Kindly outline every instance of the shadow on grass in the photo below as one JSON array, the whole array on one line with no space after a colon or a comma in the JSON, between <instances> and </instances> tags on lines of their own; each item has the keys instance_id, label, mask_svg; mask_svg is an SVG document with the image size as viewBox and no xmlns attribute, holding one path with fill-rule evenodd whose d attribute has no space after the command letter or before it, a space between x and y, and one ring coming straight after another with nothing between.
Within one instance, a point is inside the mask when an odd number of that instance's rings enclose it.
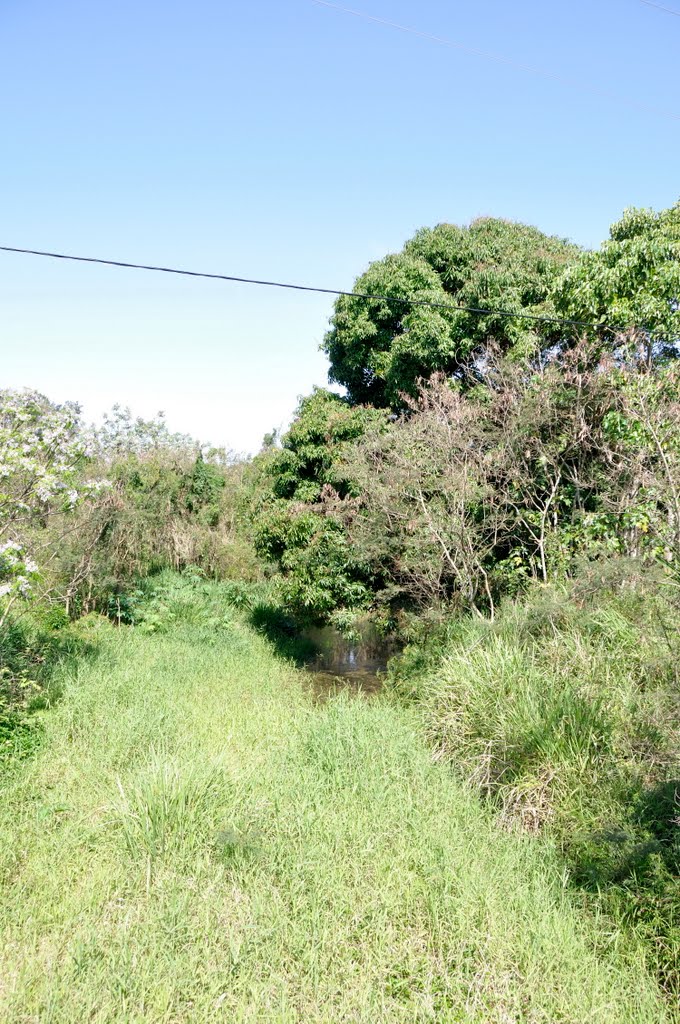
<instances>
[{"instance_id":1,"label":"shadow on grass","mask_svg":"<svg viewBox=\"0 0 680 1024\"><path fill-rule=\"evenodd\" d=\"M629 821L616 828L595 832L577 842L570 852L574 865L574 879L579 886L588 889L599 890L609 885L621 885L634 878L638 884L644 884L647 874L657 874L659 867L680 881L680 779L664 782L642 790L635 796L631 794L632 813Z\"/></svg>"},{"instance_id":2,"label":"shadow on grass","mask_svg":"<svg viewBox=\"0 0 680 1024\"><path fill-rule=\"evenodd\" d=\"M641 825L650 831L659 844L661 854L667 868L680 876L680 779L674 779L660 784L643 792L639 803L637 816Z\"/></svg>"},{"instance_id":3,"label":"shadow on grass","mask_svg":"<svg viewBox=\"0 0 680 1024\"><path fill-rule=\"evenodd\" d=\"M267 639L274 649L277 655L292 662L299 667L303 667L312 662L318 653L318 647L312 640L301 634L302 627L298 621L278 605L261 602L255 604L249 611L248 620L255 630Z\"/></svg>"},{"instance_id":4,"label":"shadow on grass","mask_svg":"<svg viewBox=\"0 0 680 1024\"><path fill-rule=\"evenodd\" d=\"M62 675L84 659L92 660L98 656L99 648L94 637L85 635L64 616L54 615L44 617L42 621L16 620L6 623L0 635L0 778L34 754L40 745L44 731L40 713L49 710L62 697Z\"/></svg>"},{"instance_id":5,"label":"shadow on grass","mask_svg":"<svg viewBox=\"0 0 680 1024\"><path fill-rule=\"evenodd\" d=\"M569 852L574 886L604 899L604 907L625 920L642 940L650 958L650 964L662 988L674 1005L680 1005L680 778L642 789L632 801L631 819L621 828L595 833L576 843Z\"/></svg>"}]
</instances>

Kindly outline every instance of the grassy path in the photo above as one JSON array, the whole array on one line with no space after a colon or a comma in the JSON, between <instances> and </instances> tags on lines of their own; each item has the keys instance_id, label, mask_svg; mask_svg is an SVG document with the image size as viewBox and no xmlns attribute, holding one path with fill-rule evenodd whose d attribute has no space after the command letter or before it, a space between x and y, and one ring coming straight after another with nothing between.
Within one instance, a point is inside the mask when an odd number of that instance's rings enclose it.
<instances>
[{"instance_id":1,"label":"grassy path","mask_svg":"<svg viewBox=\"0 0 680 1024\"><path fill-rule=\"evenodd\" d=\"M152 637L135 630L105 631L101 654L66 681L64 698L46 717L46 738L37 754L4 783L0 816L0 1020L9 1024L180 1022L479 1022L658 1023L666 1018L651 983L615 939L571 906L549 849L500 832L442 766L434 764L410 713L380 700L334 700L322 707L311 704L294 672L276 659L264 642L236 620L220 629L199 624Z\"/></svg>"}]
</instances>

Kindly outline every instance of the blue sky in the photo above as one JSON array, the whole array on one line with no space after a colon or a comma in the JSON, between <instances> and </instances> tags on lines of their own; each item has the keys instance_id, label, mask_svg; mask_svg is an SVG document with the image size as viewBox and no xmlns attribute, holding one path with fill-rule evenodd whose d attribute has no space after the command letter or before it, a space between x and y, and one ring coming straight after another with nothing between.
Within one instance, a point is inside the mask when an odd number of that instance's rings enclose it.
<instances>
[{"instance_id":1,"label":"blue sky","mask_svg":"<svg viewBox=\"0 0 680 1024\"><path fill-rule=\"evenodd\" d=\"M119 0L113 5L80 0L0 0L0 169L2 204L0 243L347 289L370 260L397 249L420 226L445 221L464 223L483 213L523 220L587 246L597 245L626 205L668 207L680 196L679 149L680 119L680 19L635 0L475 1L347 0L352 8L583 82L583 88L548 79L302 0L237 4L222 0ZM146 416L165 409L170 427L243 451L256 449L265 431L288 422L299 396L326 382L326 361L319 349L333 301L322 297L0 254L0 387L36 386L55 400L76 399L92 419L117 401Z\"/></svg>"}]
</instances>

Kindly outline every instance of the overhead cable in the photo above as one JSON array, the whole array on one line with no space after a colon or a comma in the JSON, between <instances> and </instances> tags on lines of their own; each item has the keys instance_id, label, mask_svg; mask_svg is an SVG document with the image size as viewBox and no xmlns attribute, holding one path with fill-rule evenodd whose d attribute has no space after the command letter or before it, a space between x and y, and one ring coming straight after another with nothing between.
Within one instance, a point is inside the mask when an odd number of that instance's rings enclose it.
<instances>
[{"instance_id":1,"label":"overhead cable","mask_svg":"<svg viewBox=\"0 0 680 1024\"><path fill-rule=\"evenodd\" d=\"M311 0L315 4L383 26L416 36L444 46L552 80L577 90L594 94L606 99L615 101L637 109L646 110L667 118L680 121L680 114L634 99L625 97L588 82L569 78L539 67L523 63L512 58L489 51L469 46L447 38L443 37L334 3L329 0Z\"/></svg>"},{"instance_id":2,"label":"overhead cable","mask_svg":"<svg viewBox=\"0 0 680 1024\"><path fill-rule=\"evenodd\" d=\"M625 328L611 327L605 324L510 310L460 305L424 299L368 293L229 275L123 261L7 246L0 246L0 251L19 254L25 254L62 260L130 269L151 271L170 274L306 292L350 297L362 300L381 301L407 306L415 306L463 312L474 314L544 322L616 332Z\"/></svg>"},{"instance_id":3,"label":"overhead cable","mask_svg":"<svg viewBox=\"0 0 680 1024\"><path fill-rule=\"evenodd\" d=\"M653 0L641 0L641 2L647 6L652 7L680 18L680 11L673 9L652 1Z\"/></svg>"}]
</instances>

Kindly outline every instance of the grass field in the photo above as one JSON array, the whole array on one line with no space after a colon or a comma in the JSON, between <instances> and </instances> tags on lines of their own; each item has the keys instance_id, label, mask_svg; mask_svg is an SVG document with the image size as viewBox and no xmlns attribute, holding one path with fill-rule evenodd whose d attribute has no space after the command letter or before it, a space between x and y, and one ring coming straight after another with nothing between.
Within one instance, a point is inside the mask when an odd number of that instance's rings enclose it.
<instances>
[{"instance_id":1,"label":"grass field","mask_svg":"<svg viewBox=\"0 0 680 1024\"><path fill-rule=\"evenodd\" d=\"M593 918L573 904L556 856L546 843L501 831L478 801L427 748L416 713L384 699L337 698L315 705L296 672L237 616L202 618L199 607L191 620L148 636L140 628L101 628L98 657L84 661L63 680L63 697L44 717L45 736L38 750L4 778L0 817L0 1020L12 1024L179 1022L394 1022L659 1024L667 1018L655 988L633 951L611 925Z\"/></svg>"}]
</instances>

